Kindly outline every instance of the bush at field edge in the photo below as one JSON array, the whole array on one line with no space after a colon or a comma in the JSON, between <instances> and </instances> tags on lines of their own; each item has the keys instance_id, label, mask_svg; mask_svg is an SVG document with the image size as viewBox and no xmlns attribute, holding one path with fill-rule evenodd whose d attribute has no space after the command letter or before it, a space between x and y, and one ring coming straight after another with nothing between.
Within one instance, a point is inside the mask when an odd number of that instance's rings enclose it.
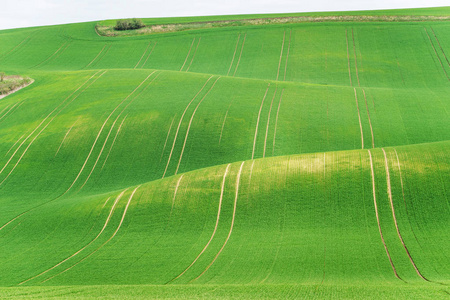
<instances>
[{"instance_id":1,"label":"bush at field edge","mask_svg":"<svg viewBox=\"0 0 450 300\"><path fill-rule=\"evenodd\" d=\"M130 30L139 29L145 27L144 23L140 19L132 18L134 19L122 20L118 20L114 28L116 30L122 31L126 30Z\"/></svg>"}]
</instances>

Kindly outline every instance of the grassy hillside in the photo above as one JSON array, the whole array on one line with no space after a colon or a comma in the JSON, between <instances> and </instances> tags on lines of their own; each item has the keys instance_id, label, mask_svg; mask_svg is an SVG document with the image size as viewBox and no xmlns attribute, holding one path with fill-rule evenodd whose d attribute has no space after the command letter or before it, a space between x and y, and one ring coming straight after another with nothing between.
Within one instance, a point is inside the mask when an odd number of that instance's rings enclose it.
<instances>
[{"instance_id":1,"label":"grassy hillside","mask_svg":"<svg viewBox=\"0 0 450 300\"><path fill-rule=\"evenodd\" d=\"M0 31L0 71L33 78L35 83L0 100L0 297L82 297L225 298L444 298L449 296L449 260L450 104L450 22L437 20L420 22L355 22L287 24L228 27L129 37L103 37L96 34L95 22ZM447 8L372 13L382 15L449 15ZM169 22L183 22L196 19L174 19Z\"/></svg>"}]
</instances>

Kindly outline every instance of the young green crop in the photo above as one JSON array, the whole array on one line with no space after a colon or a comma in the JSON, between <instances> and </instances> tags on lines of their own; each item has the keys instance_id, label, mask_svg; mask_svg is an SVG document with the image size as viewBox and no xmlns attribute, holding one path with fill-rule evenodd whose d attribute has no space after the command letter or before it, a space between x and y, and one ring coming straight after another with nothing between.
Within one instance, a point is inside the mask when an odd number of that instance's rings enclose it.
<instances>
[{"instance_id":1,"label":"young green crop","mask_svg":"<svg viewBox=\"0 0 450 300\"><path fill-rule=\"evenodd\" d=\"M95 31L95 22L0 31L0 64L6 73L32 77L35 83L0 100L0 297L66 297L65 290L73 296L92 297L102 296L172 298L295 298L302 297L333 298L444 298L448 293L449 209L448 200L450 129L450 80L449 23L445 20L420 22L363 22L311 23L226 27L134 37L101 37ZM432 10L432 14L446 14L446 8ZM428 15L429 10L418 10L415 15Z\"/></svg>"}]
</instances>

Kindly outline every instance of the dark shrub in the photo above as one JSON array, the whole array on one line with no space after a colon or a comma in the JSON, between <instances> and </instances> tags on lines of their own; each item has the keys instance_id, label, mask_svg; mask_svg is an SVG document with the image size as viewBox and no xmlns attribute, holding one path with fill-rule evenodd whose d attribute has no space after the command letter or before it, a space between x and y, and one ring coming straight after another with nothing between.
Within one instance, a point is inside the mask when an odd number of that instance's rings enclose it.
<instances>
[{"instance_id":1,"label":"dark shrub","mask_svg":"<svg viewBox=\"0 0 450 300\"><path fill-rule=\"evenodd\" d=\"M124 30L130 30L137 29L145 27L144 23L139 19L133 18L134 19L122 20L118 20L114 29L117 30L123 31Z\"/></svg>"}]
</instances>

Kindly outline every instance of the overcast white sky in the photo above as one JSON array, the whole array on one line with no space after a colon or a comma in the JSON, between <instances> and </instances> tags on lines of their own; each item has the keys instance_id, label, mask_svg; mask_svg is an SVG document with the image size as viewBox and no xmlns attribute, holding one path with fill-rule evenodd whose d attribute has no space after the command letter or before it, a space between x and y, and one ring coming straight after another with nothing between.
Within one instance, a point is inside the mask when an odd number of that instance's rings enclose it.
<instances>
[{"instance_id":1,"label":"overcast white sky","mask_svg":"<svg viewBox=\"0 0 450 300\"><path fill-rule=\"evenodd\" d=\"M450 5L449 0L161 0L23 0L0 0L0 29L69 23L109 19L139 17L139 18L152 17L188 16L265 13L302 12L323 11L354 10L361 10L445 6Z\"/></svg>"}]
</instances>

